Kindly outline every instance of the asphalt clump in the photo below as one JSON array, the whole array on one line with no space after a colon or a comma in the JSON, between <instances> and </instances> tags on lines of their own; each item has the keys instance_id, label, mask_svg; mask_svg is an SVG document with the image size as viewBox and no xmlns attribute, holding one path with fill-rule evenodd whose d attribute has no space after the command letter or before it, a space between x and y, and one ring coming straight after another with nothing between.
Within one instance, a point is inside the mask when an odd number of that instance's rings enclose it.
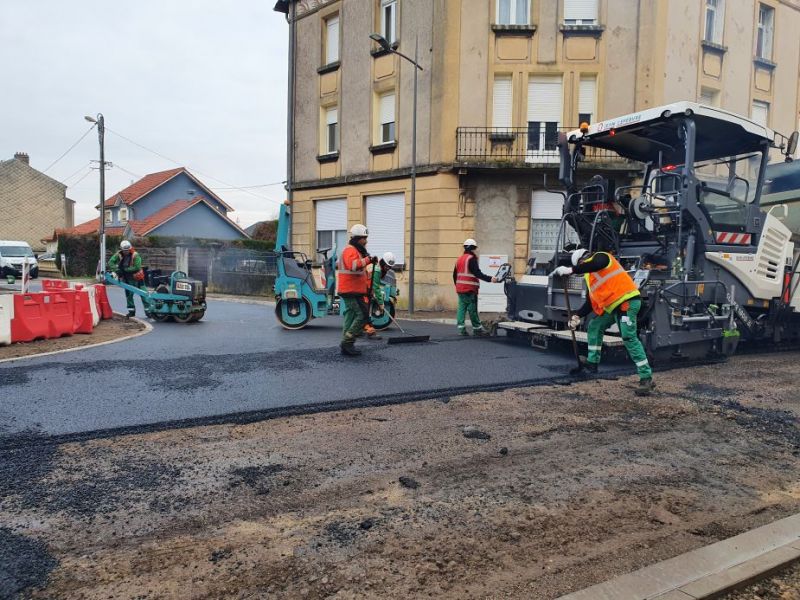
<instances>
[{"instance_id":1,"label":"asphalt clump","mask_svg":"<svg viewBox=\"0 0 800 600\"><path fill-rule=\"evenodd\" d=\"M19 535L4 527L0 527L0 598L22 598L25 591L32 587L40 587L45 583L50 572L58 566L58 561L49 554L46 544L41 541Z\"/></svg>"}]
</instances>

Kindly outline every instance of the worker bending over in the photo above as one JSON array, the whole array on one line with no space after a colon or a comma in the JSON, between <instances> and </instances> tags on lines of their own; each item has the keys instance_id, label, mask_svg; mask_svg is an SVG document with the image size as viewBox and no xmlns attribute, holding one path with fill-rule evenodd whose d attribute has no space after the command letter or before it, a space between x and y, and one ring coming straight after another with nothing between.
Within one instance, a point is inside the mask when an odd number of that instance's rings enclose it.
<instances>
[{"instance_id":1,"label":"worker bending over","mask_svg":"<svg viewBox=\"0 0 800 600\"><path fill-rule=\"evenodd\" d=\"M636 366L640 380L637 395L649 395L655 385L652 378L652 371L642 344L638 337L637 326L637 316L641 308L640 293L635 283L616 258L606 252L597 252L590 254L584 249L577 249L571 253L571 266L558 266L553 275L566 276L573 274L583 274L589 291L586 303L570 317L569 328L576 330L582 319L594 311L595 316L587 325L588 342L588 355L582 367L596 374L600 360L604 332L616 321L619 328L625 348Z\"/></svg>"},{"instance_id":2,"label":"worker bending over","mask_svg":"<svg viewBox=\"0 0 800 600\"><path fill-rule=\"evenodd\" d=\"M473 334L477 336L488 336L487 332L479 318L477 302L480 284L480 280L495 283L496 279L481 272L478 263L478 258L475 252L477 248L477 242L471 238L464 241L464 252L458 260L453 271L453 277L458 297L457 324L459 335L469 336L466 327L466 315L469 315L473 329Z\"/></svg>"},{"instance_id":3,"label":"worker bending over","mask_svg":"<svg viewBox=\"0 0 800 600\"><path fill-rule=\"evenodd\" d=\"M382 315L384 310L385 296L383 279L395 263L395 258L393 252L385 252L382 258L375 264L371 263L367 268L370 279L370 287L371 293L369 301L375 304L380 315ZM378 340L382 339L373 325L368 321L364 326L363 332L367 335L368 339L374 340Z\"/></svg>"},{"instance_id":4,"label":"worker bending over","mask_svg":"<svg viewBox=\"0 0 800 600\"><path fill-rule=\"evenodd\" d=\"M358 356L362 352L355 347L355 341L361 334L369 320L369 308L368 304L370 281L366 266L378 263L377 257L370 257L366 248L368 233L367 228L361 224L356 224L350 229L351 238L348 244L344 249L337 263L337 275L338 289L343 305L342 313L344 317L342 341L340 345L341 353L348 356Z\"/></svg>"},{"instance_id":5,"label":"worker bending over","mask_svg":"<svg viewBox=\"0 0 800 600\"><path fill-rule=\"evenodd\" d=\"M109 258L108 265L108 270L116 274L119 280L127 284L145 290L144 278L144 272L142 268L142 258L133 248L129 241L123 240L120 245L120 250ZM125 292L127 308L129 317L135 316L135 312L134 293L126 289Z\"/></svg>"}]
</instances>

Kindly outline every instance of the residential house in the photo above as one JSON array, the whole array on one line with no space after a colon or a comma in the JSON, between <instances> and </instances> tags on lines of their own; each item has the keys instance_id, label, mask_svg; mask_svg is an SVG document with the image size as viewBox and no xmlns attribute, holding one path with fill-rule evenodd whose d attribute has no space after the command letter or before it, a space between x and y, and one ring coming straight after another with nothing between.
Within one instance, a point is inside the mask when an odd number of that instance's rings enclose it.
<instances>
[{"instance_id":1,"label":"residential house","mask_svg":"<svg viewBox=\"0 0 800 600\"><path fill-rule=\"evenodd\" d=\"M20 152L15 154L13 159L0 161L0 239L26 241L36 251L43 251L45 247L43 240L57 228L71 227L74 222L74 201L67 197L65 185L30 166L30 159L28 154Z\"/></svg>"},{"instance_id":2,"label":"residential house","mask_svg":"<svg viewBox=\"0 0 800 600\"><path fill-rule=\"evenodd\" d=\"M233 209L186 169L180 168L149 174L107 199L104 206L105 226L106 233L130 238L156 236L226 240L241 239L250 237L227 214ZM77 235L97 232L99 228L99 217L71 228L55 232Z\"/></svg>"},{"instance_id":3,"label":"residential house","mask_svg":"<svg viewBox=\"0 0 800 600\"><path fill-rule=\"evenodd\" d=\"M413 84L413 67L400 57L379 47L369 36L376 31L409 57L419 48L416 221L415 292L418 307L454 306L451 271L465 237L477 238L480 253L507 256L519 275L530 256L545 257L552 253L562 205L561 197L546 190L557 186L557 132L577 128L582 121L593 122L680 100L691 100L741 113L786 134L797 128L800 12L799 0L292 0L284 3L296 29L292 174L293 220L292 245L310 255L333 239L342 240L348 227L363 221L371 231L369 249L376 254L392 249L402 265L409 257ZM582 166L587 175L599 172L623 185L634 175L630 164L596 152Z\"/></svg>"}]
</instances>

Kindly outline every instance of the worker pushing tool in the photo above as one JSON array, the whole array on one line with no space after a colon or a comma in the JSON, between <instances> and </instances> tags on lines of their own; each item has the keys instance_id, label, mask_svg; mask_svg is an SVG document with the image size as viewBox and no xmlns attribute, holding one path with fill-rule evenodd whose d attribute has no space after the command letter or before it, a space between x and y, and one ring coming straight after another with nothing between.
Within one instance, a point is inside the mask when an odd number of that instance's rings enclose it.
<instances>
[{"instance_id":1,"label":"worker pushing tool","mask_svg":"<svg viewBox=\"0 0 800 600\"><path fill-rule=\"evenodd\" d=\"M459 335L468 336L469 334L466 328L466 316L469 315L473 329L473 335L482 337L489 335L488 331L484 328L478 313L478 297L480 280L495 283L496 279L481 272L478 263L478 258L475 252L477 248L477 243L474 239L470 238L464 241L464 251L456 263L453 273L453 278L458 298L457 323Z\"/></svg>"},{"instance_id":2,"label":"worker pushing tool","mask_svg":"<svg viewBox=\"0 0 800 600\"><path fill-rule=\"evenodd\" d=\"M120 250L111 257L108 262L108 270L115 273L120 280L127 284L141 289L145 289L144 278L144 272L142 268L142 257L137 253L128 240L123 240L120 245ZM134 299L134 294L126 289L125 292L127 308L129 317L135 316L136 313ZM146 308L143 301L143 308Z\"/></svg>"},{"instance_id":3,"label":"worker pushing tool","mask_svg":"<svg viewBox=\"0 0 800 600\"><path fill-rule=\"evenodd\" d=\"M576 249L571 254L571 266L558 266L552 274L564 277L574 274L583 274L588 290L587 302L571 316L568 325L573 330L577 329L582 319L594 311L595 317L588 323L588 355L582 365L572 370L575 375L583 369L593 373L597 372L600 360L604 332L614 323L618 325L625 348L636 367L640 380L636 394L648 396L655 386L652 377L652 370L637 331L637 317L641 307L640 293L634 281L614 256L607 252L588 253L586 249Z\"/></svg>"},{"instance_id":4,"label":"worker pushing tool","mask_svg":"<svg viewBox=\"0 0 800 600\"><path fill-rule=\"evenodd\" d=\"M355 341L362 333L369 319L369 307L370 281L367 269L368 265L378 263L377 257L371 257L366 248L368 233L367 228L361 224L355 224L350 231L351 239L343 251L337 265L337 272L338 288L343 307L343 334L340 346L341 353L347 356L358 356L362 352L355 347Z\"/></svg>"}]
</instances>

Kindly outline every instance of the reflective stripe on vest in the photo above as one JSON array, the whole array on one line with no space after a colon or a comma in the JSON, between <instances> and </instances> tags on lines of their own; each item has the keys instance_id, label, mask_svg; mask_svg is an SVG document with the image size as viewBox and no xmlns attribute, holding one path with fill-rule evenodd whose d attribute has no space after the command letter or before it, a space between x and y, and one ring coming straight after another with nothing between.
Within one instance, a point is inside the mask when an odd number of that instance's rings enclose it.
<instances>
[{"instance_id":1,"label":"reflective stripe on vest","mask_svg":"<svg viewBox=\"0 0 800 600\"><path fill-rule=\"evenodd\" d=\"M604 252L609 259L609 265L600 271L584 274L593 310L597 314L610 313L624 302L640 294L633 280L614 256Z\"/></svg>"},{"instance_id":2,"label":"reflective stripe on vest","mask_svg":"<svg viewBox=\"0 0 800 600\"><path fill-rule=\"evenodd\" d=\"M370 262L368 258L362 258L358 250L349 244L343 251L339 259L337 266L337 280L338 290L340 294L358 294L362 295L367 293L369 285L369 279L365 267Z\"/></svg>"},{"instance_id":3,"label":"reflective stripe on vest","mask_svg":"<svg viewBox=\"0 0 800 600\"><path fill-rule=\"evenodd\" d=\"M458 260L456 264L456 289L457 293L465 293L478 292L480 286L479 279L469 271L469 262L474 256L469 253L464 253Z\"/></svg>"}]
</instances>

